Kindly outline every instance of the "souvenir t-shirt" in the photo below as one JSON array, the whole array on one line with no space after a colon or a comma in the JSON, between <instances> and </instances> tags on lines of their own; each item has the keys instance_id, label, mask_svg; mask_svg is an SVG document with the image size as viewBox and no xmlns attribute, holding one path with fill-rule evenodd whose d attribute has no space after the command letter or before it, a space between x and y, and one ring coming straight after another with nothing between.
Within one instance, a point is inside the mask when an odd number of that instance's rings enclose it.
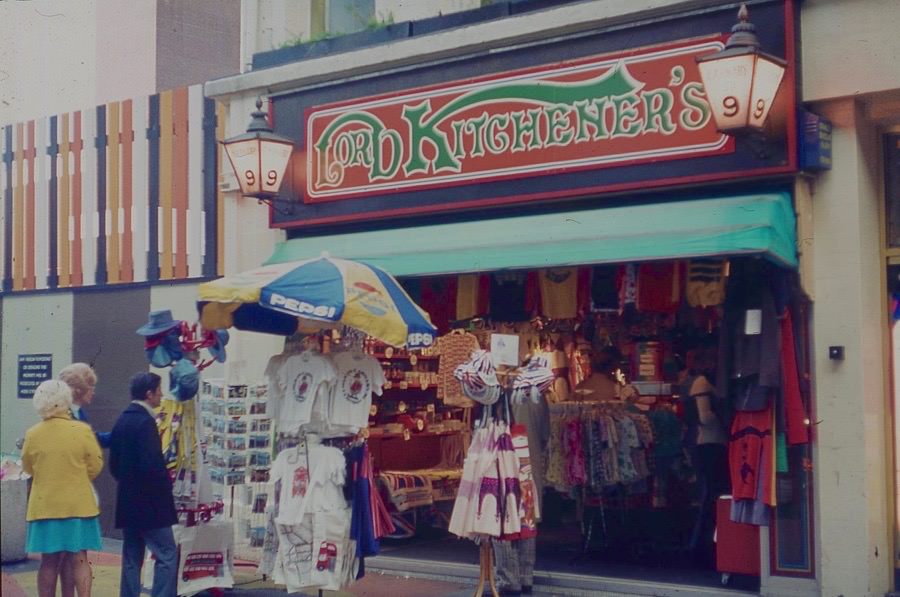
<instances>
[{"instance_id":1,"label":"souvenir t-shirt","mask_svg":"<svg viewBox=\"0 0 900 597\"><path fill-rule=\"evenodd\" d=\"M377 395L382 395L382 387L386 380L380 363L368 354L353 351L338 353L331 357L336 373L336 378L331 394L330 424L334 426L349 426L354 431L367 426L373 391Z\"/></svg>"},{"instance_id":2,"label":"souvenir t-shirt","mask_svg":"<svg viewBox=\"0 0 900 597\"><path fill-rule=\"evenodd\" d=\"M306 513L328 511L347 507L342 488L345 480L346 468L343 453L337 448L320 445L308 445L305 449L301 447L286 449L280 453L273 464L271 471L271 479L276 483L281 483L276 524L294 524L300 522Z\"/></svg>"},{"instance_id":3,"label":"souvenir t-shirt","mask_svg":"<svg viewBox=\"0 0 900 597\"><path fill-rule=\"evenodd\" d=\"M280 430L285 431L295 430L310 421L314 402L318 399L323 400L336 376L334 368L330 360L319 353L309 350L286 358L278 370L276 376L281 405L278 411L277 425Z\"/></svg>"},{"instance_id":4,"label":"souvenir t-shirt","mask_svg":"<svg viewBox=\"0 0 900 597\"><path fill-rule=\"evenodd\" d=\"M528 310L528 278L526 274L518 272L505 272L501 274L494 274L491 279L490 298L490 314L495 321L526 321L530 319L530 314Z\"/></svg>"},{"instance_id":5,"label":"souvenir t-shirt","mask_svg":"<svg viewBox=\"0 0 900 597\"><path fill-rule=\"evenodd\" d=\"M490 276L486 274L466 274L458 276L457 281L456 312L456 320L464 320L489 314Z\"/></svg>"},{"instance_id":6,"label":"souvenir t-shirt","mask_svg":"<svg viewBox=\"0 0 900 597\"><path fill-rule=\"evenodd\" d=\"M573 267L566 268L551 268L539 270L538 275L542 312L544 316L556 319L570 319L575 317L577 312L577 269Z\"/></svg>"},{"instance_id":7,"label":"souvenir t-shirt","mask_svg":"<svg viewBox=\"0 0 900 597\"><path fill-rule=\"evenodd\" d=\"M283 393L279 386L278 379L278 373L282 365L289 356L289 354L281 353L270 357L264 372L264 376L267 381L268 387L267 397L271 405L271 415L277 420L282 402L284 397Z\"/></svg>"}]
</instances>

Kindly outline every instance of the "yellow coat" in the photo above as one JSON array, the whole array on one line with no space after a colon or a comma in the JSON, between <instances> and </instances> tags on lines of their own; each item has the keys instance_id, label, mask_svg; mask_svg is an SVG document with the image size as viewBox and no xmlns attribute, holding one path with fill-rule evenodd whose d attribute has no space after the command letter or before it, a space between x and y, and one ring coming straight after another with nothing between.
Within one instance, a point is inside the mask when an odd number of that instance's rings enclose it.
<instances>
[{"instance_id":1,"label":"yellow coat","mask_svg":"<svg viewBox=\"0 0 900 597\"><path fill-rule=\"evenodd\" d=\"M85 423L73 420L67 414L45 420L32 427L26 432L22 458L24 470L33 477L26 518L27 521L76 517L93 517L100 513L91 481L98 476L104 464L100 447L91 428Z\"/></svg>"}]
</instances>

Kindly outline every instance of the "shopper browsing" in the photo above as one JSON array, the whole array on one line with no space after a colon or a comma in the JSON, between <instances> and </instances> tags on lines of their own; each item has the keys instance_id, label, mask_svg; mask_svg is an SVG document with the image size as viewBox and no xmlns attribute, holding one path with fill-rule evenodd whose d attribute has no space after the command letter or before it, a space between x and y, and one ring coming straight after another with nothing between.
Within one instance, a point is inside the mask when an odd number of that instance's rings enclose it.
<instances>
[{"instance_id":1,"label":"shopper browsing","mask_svg":"<svg viewBox=\"0 0 900 597\"><path fill-rule=\"evenodd\" d=\"M48 380L37 386L32 401L43 421L26 431L22 460L24 470L33 477L27 512L27 552L42 554L38 578L38 596L43 597L54 596L60 569L70 567L73 572L71 581L81 597L90 596L92 577L86 551L101 549L98 503L90 482L102 471L103 463L101 449L89 427L71 418L72 392L68 385L58 380ZM67 586L63 581L63 594L73 594L73 586Z\"/></svg>"},{"instance_id":2,"label":"shopper browsing","mask_svg":"<svg viewBox=\"0 0 900 597\"><path fill-rule=\"evenodd\" d=\"M608 346L591 353L591 376L579 383L574 392L578 400L591 401L603 401L616 400L621 397L621 385L616 377L622 360L622 355L615 346Z\"/></svg>"},{"instance_id":3,"label":"shopper browsing","mask_svg":"<svg viewBox=\"0 0 900 597\"><path fill-rule=\"evenodd\" d=\"M74 363L60 370L58 378L71 388L73 397L72 414L74 419L90 424L85 408L90 405L93 399L97 380L96 374L89 364L83 363ZM110 432L96 432L96 438L102 448L109 448Z\"/></svg>"},{"instance_id":4,"label":"shopper browsing","mask_svg":"<svg viewBox=\"0 0 900 597\"><path fill-rule=\"evenodd\" d=\"M110 445L110 469L118 483L115 522L117 528L123 529L122 567L120 597L139 597L141 590L140 575L146 546L156 558L151 596L156 597L172 597L176 596L178 556L172 528L177 521L170 477L165 465L153 410L161 404L161 379L157 374L144 372L135 374L130 381L131 403L120 416L112 431Z\"/></svg>"}]
</instances>

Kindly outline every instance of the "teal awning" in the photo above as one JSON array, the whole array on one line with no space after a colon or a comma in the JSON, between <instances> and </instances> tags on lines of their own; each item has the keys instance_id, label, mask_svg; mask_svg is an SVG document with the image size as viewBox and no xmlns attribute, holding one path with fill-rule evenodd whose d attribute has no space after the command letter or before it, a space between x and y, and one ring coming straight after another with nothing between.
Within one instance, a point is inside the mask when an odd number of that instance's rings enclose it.
<instances>
[{"instance_id":1,"label":"teal awning","mask_svg":"<svg viewBox=\"0 0 900 597\"><path fill-rule=\"evenodd\" d=\"M279 244L267 264L311 258L327 250L331 255L364 261L381 267L396 276L460 273L508 269L640 261L695 257L760 254L784 266L797 267L795 219L790 196L786 193L763 194L701 199L508 217L504 218L292 239Z\"/></svg>"}]
</instances>

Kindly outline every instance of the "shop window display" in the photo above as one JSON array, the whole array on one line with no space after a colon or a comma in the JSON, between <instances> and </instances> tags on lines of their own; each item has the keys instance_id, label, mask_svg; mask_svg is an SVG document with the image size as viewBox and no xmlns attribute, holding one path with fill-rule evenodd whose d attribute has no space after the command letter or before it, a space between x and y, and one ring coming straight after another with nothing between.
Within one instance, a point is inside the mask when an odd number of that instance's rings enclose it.
<instances>
[{"instance_id":1,"label":"shop window display","mask_svg":"<svg viewBox=\"0 0 900 597\"><path fill-rule=\"evenodd\" d=\"M413 351L387 345L363 334L327 329L288 338L284 353L271 357L264 382L246 387L243 400L223 396L231 389L206 386L222 394L221 415L203 412L212 427L213 476L225 485L241 471L265 471L258 486L241 475L251 537L263 562L259 569L292 589L315 586L341 587L362 574L365 554L471 563L478 550L455 537L491 536L499 586L508 591L528 591L543 570L715 585L728 576L738 588L758 586L759 544L745 539L772 528L774 572L803 573L810 569L808 389L805 385L805 306L792 275L755 258L701 260L525 271L495 279L490 273L412 281L405 286L412 299L442 305L438 338L431 347ZM516 339L519 367L495 368L490 348L494 334ZM504 463L493 477L466 471L489 460ZM217 436L224 452L246 456L246 463L217 457ZM333 460L333 471L318 479L315 468ZM248 395L267 395L261 408ZM502 306L501 318L494 318L491 306ZM290 456L300 468L284 465Z\"/></svg>"}]
</instances>

